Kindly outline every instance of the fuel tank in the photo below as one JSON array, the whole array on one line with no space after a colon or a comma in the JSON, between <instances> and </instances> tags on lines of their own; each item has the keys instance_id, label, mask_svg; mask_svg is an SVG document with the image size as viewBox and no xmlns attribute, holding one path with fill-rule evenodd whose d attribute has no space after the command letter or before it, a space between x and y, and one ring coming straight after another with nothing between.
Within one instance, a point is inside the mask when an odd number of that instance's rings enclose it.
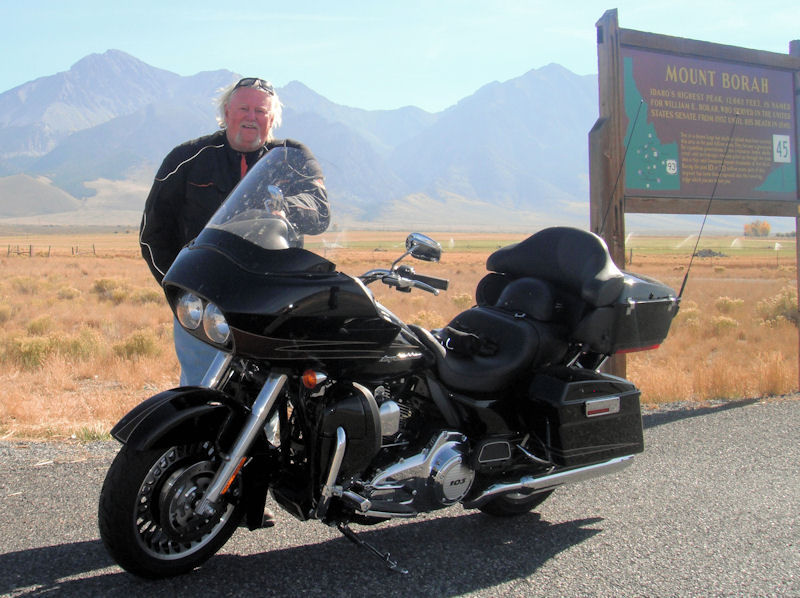
<instances>
[{"instance_id":1,"label":"fuel tank","mask_svg":"<svg viewBox=\"0 0 800 598\"><path fill-rule=\"evenodd\" d=\"M431 356L399 319L374 300L372 293L357 279L337 271L333 263L318 255L302 248L275 250L264 249L224 231L205 229L194 242L182 250L162 281L171 306L182 291L189 291L218 306L225 316L231 329L236 354L259 359L270 360L335 363L339 370L366 370L378 376L405 371L424 364Z\"/></svg>"}]
</instances>

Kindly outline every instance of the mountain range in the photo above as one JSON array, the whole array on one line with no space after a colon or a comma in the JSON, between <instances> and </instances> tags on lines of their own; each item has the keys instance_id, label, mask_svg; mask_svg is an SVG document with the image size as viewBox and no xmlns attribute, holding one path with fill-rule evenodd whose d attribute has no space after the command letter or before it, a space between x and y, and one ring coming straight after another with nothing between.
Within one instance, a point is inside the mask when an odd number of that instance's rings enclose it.
<instances>
[{"instance_id":1,"label":"mountain range","mask_svg":"<svg viewBox=\"0 0 800 598\"><path fill-rule=\"evenodd\" d=\"M490 82L442 112L432 113L411 106L392 110L367 110L335 104L296 80L277 90L284 107L283 122L275 136L296 138L311 147L323 167L336 226L375 226L397 228L537 229L551 224L588 225L588 132L597 118L597 77L575 75L555 63L504 82ZM212 132L216 128L214 99L220 88L238 79L240 75L223 69L184 77L149 65L119 50L86 56L66 71L37 79L0 94L0 222L137 225L153 175L167 152L178 143Z\"/></svg>"}]
</instances>

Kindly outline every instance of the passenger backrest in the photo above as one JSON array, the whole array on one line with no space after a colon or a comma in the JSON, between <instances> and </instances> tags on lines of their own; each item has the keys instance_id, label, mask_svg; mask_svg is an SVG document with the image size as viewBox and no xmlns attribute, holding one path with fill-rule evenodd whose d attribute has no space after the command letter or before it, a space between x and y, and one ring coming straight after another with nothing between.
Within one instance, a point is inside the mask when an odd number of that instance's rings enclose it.
<instances>
[{"instance_id":1,"label":"passenger backrest","mask_svg":"<svg viewBox=\"0 0 800 598\"><path fill-rule=\"evenodd\" d=\"M551 283L556 287L593 307L610 306L620 294L624 285L624 277L611 258L605 243L600 237L590 232L570 227L552 227L538 232L523 241L500 249L491 254L487 261L487 269L491 272L503 275L503 279L538 278ZM494 276L495 285L499 282Z\"/></svg>"},{"instance_id":2,"label":"passenger backrest","mask_svg":"<svg viewBox=\"0 0 800 598\"><path fill-rule=\"evenodd\" d=\"M524 277L511 281L504 287L495 303L496 307L515 314L523 314L528 317L543 322L549 322L554 318L555 300L550 285L542 280L528 277Z\"/></svg>"},{"instance_id":3,"label":"passenger backrest","mask_svg":"<svg viewBox=\"0 0 800 598\"><path fill-rule=\"evenodd\" d=\"M500 295L507 284L513 279L502 274L494 272L489 272L478 282L475 292L476 302L478 306L491 306L495 305Z\"/></svg>"}]
</instances>

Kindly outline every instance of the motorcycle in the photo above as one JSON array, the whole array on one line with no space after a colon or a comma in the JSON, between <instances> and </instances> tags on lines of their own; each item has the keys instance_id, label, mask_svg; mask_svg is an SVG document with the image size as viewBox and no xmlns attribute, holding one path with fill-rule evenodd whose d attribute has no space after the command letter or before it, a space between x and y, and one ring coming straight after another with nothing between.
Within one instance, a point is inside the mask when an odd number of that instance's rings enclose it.
<instances>
[{"instance_id":1,"label":"motorcycle","mask_svg":"<svg viewBox=\"0 0 800 598\"><path fill-rule=\"evenodd\" d=\"M680 302L671 287L616 268L601 237L576 228L551 227L489 255L486 274L476 287L476 303L438 331L407 324L375 300L368 286L379 282L402 292L447 290L448 280L418 273L403 260L439 261L442 247L427 235L410 233L403 254L388 267L371 270L357 277L338 271L330 260L304 248L280 210L282 194L293 177L305 177L290 148L277 148L260 160L214 215L199 236L181 252L163 280L164 291L177 320L191 334L219 350L201 385L170 389L149 398L125 415L111 433L122 445L107 474L99 501L99 530L109 554L126 570L141 577L160 578L186 573L212 557L243 522L251 530L260 529L268 496L297 519L335 526L349 539L380 557L392 570L405 571L390 555L361 540L349 525L370 525L457 505L506 518L535 510L557 487L622 470L644 449L639 390L631 382L600 370L613 354L654 348L665 339Z\"/></svg>"}]
</instances>

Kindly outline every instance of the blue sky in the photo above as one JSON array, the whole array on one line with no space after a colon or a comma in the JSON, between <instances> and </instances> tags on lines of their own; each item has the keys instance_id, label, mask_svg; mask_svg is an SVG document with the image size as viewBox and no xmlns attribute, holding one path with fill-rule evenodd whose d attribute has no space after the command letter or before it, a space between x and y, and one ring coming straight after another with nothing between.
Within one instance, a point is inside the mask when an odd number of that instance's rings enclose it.
<instances>
[{"instance_id":1,"label":"blue sky","mask_svg":"<svg viewBox=\"0 0 800 598\"><path fill-rule=\"evenodd\" d=\"M595 24L607 9L618 8L620 27L787 54L790 40L800 38L800 3L795 0L674 0L668 3L643 0L604 3L585 0L550 2L534 0L357 0L285 2L254 2L138 0L44 0L21 2L2 0L0 18L4 24L0 44L3 66L0 70L0 93L30 80L64 71L86 55L119 48L153 66L184 75L220 68L267 78L280 86L297 79L336 103L368 109L390 109L412 104L433 112L444 109L491 81L505 81L555 61L580 75L597 73Z\"/></svg>"}]
</instances>

